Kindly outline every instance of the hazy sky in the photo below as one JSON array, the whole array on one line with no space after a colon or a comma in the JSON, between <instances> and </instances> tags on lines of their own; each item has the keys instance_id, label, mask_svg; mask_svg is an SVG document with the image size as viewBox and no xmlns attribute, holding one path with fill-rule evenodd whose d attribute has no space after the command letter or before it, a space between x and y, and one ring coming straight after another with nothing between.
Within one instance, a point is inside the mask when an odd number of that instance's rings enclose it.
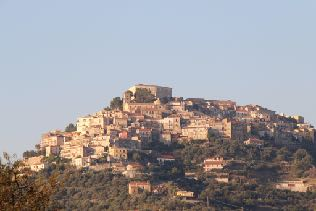
<instances>
[{"instance_id":1,"label":"hazy sky","mask_svg":"<svg viewBox=\"0 0 316 211\"><path fill-rule=\"evenodd\" d=\"M14 152L20 154L27 149L33 149L35 144L39 142L41 134L52 129L63 129L69 122L75 122L77 117L97 111L107 105L112 97L121 95L124 90L136 83L150 83L170 86L174 88L174 95L188 97L203 97L209 99L231 99L243 104L253 103L262 105L279 112L304 115L307 121L316 124L316 95L316 1L293 0L235 1L187 0L131 1L90 1L72 0L36 1L30 0L24 1L0 0L0 144L0 151Z\"/></svg>"}]
</instances>

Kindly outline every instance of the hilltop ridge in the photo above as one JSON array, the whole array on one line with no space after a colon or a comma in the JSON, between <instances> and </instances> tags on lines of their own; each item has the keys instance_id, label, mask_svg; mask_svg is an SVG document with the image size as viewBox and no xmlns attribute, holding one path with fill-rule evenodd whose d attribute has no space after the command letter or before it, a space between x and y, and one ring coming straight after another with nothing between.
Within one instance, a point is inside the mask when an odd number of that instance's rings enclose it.
<instances>
[{"instance_id":1,"label":"hilltop ridge","mask_svg":"<svg viewBox=\"0 0 316 211\"><path fill-rule=\"evenodd\" d=\"M57 130L44 133L36 150L24 152L24 162L28 168L34 172L51 174L54 169L66 169L58 172L68 171L78 175L89 171L92 187L97 188L97 184L109 186L114 180L119 180L119 186L112 189L120 188L125 194L118 196L127 201L118 205L107 201L104 207L102 197L94 190L90 192L97 200L91 204L76 205L69 202L75 195L69 193L64 197L60 191L56 196L60 207L67 200L68 209L85 208L100 206L106 209L115 206L119 209L135 208L143 208L154 205L158 207L157 202L163 201L167 204L165 210L174 209L179 206L199 210L207 207L237 209L241 208L254 209L267 206L273 210L288 207L314 206L306 192L314 192L316 188L315 160L316 156L315 129L311 124L306 123L303 116L288 116L258 105L240 105L230 100L206 100L202 98L193 98L173 97L172 88L153 85L138 84L126 90L121 97L114 97L109 106L100 111L78 118L77 123L68 125L64 131ZM284 203L282 196L292 190L292 197L301 198L306 197L301 204ZM68 189L78 193L75 184L81 184L79 179L74 183L66 182ZM106 182L95 180L93 175L116 178ZM134 205L129 204L135 198L144 197L147 199ZM231 189L235 195L224 194L219 190ZM269 194L276 191L276 199L268 198ZM180 203L173 207L170 203ZM54 209L58 205L51 205ZM155 197L152 202L150 197ZM107 191L101 193L107 195Z\"/></svg>"}]
</instances>

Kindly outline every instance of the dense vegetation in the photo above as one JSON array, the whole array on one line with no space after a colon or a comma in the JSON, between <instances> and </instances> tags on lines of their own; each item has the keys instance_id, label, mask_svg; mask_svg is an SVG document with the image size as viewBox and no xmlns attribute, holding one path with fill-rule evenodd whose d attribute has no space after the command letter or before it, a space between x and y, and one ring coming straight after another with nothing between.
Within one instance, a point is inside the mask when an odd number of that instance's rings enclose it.
<instances>
[{"instance_id":1,"label":"dense vegetation","mask_svg":"<svg viewBox=\"0 0 316 211\"><path fill-rule=\"evenodd\" d=\"M59 183L57 175L53 173L47 177L44 177L40 174L35 177L35 176L26 171L21 171L22 163L18 161L12 161L12 158L8 154L4 153L3 159L0 159L0 210L10 211L21 210L43 210L47 207L50 200L51 195L55 192L57 187Z\"/></svg>"},{"instance_id":2,"label":"dense vegetation","mask_svg":"<svg viewBox=\"0 0 316 211\"><path fill-rule=\"evenodd\" d=\"M48 210L114 210L112 211L121 210L132 210L136 209L143 210L193 210L201 210L202 206L194 206L174 198L174 193L175 187L170 183L168 188L169 192L167 191L163 194L151 194L146 192L133 196L128 195L128 179L118 174L114 174L110 171L102 171L100 172L71 170L66 173L68 176L63 187L59 189L57 193L53 196Z\"/></svg>"},{"instance_id":3,"label":"dense vegetation","mask_svg":"<svg viewBox=\"0 0 316 211\"><path fill-rule=\"evenodd\" d=\"M308 144L302 144L296 147L277 146L271 141L266 140L264 146L247 145L237 141L228 141L216 139L210 133L208 141L196 141L180 143L173 143L166 145L158 141L153 142L147 146L153 153L148 153L137 151L129 153L129 160L141 163L145 166L144 170L145 174L134 179L129 179L118 173L114 173L110 170L96 171L85 169L78 170L71 166L67 160L52 156L44 159L49 164L46 169L36 174L21 172L21 162L11 162L7 154L0 164L0 210L124 210L256 210L260 209L267 210L316 210L316 192L301 193L275 190L274 183L283 179L309 178L316 179L316 169L311 169L315 164L315 150ZM128 194L128 182L135 180L150 180L153 185L163 184L164 189L157 193L144 192L132 196ZM214 156L221 156L232 162L222 170L207 174L203 170L203 160ZM196 196L194 202L175 197L176 190L185 190L194 192ZM158 164L156 157L162 153L173 154L177 160L173 163ZM233 177L229 183L218 183L215 178L217 173L228 174ZM28 151L23 154L25 158L42 154L38 145L36 151ZM195 173L194 178L186 177L184 173ZM101 159L97 162L106 162L106 159ZM74 128L69 125L70 132Z\"/></svg>"},{"instance_id":4,"label":"dense vegetation","mask_svg":"<svg viewBox=\"0 0 316 211\"><path fill-rule=\"evenodd\" d=\"M77 126L75 124L71 123L65 128L65 132L73 132L77 130Z\"/></svg>"},{"instance_id":5,"label":"dense vegetation","mask_svg":"<svg viewBox=\"0 0 316 211\"><path fill-rule=\"evenodd\" d=\"M55 159L53 164L40 174L46 177L58 173L65 179L63 184L52 197L49 206L49 210L168 210L238 210L256 210L260 208L267 210L312 210L316 208L316 193L298 193L286 191L275 190L273 183L281 178L295 178L299 176L312 176L308 170L314 161L313 157L306 149L290 149L286 147L279 148L269 145L263 147L247 146L241 143L217 140L212 142L195 142L179 144L173 144L169 146L158 143L151 146L155 152L164 152L173 153L176 158L176 163L163 165L156 164L153 156L142 153L135 153L131 155L131 160L151 162L153 164L145 168L145 172L151 172L150 176L143 176L140 180L149 179L154 184L161 183L165 184L166 189L158 194L144 192L133 196L128 195L128 184L130 180L119 174L115 174L110 170L96 172L85 169L81 170L74 169ZM232 182L226 184L216 182L214 175L204 173L201 164L206 157L220 155L234 161L221 172L228 172L236 177ZM175 190L183 189L197 193L197 197L194 203L175 198ZM184 172L196 172L197 180L184 177ZM281 162L288 162L291 166L288 172L281 169Z\"/></svg>"},{"instance_id":6,"label":"dense vegetation","mask_svg":"<svg viewBox=\"0 0 316 211\"><path fill-rule=\"evenodd\" d=\"M122 110L123 108L123 101L120 97L116 97L112 99L110 103L110 109L114 110L117 109Z\"/></svg>"},{"instance_id":7,"label":"dense vegetation","mask_svg":"<svg viewBox=\"0 0 316 211\"><path fill-rule=\"evenodd\" d=\"M156 99L156 98L148 89L142 88L137 88L135 93L134 96L134 102L137 103L153 103Z\"/></svg>"}]
</instances>

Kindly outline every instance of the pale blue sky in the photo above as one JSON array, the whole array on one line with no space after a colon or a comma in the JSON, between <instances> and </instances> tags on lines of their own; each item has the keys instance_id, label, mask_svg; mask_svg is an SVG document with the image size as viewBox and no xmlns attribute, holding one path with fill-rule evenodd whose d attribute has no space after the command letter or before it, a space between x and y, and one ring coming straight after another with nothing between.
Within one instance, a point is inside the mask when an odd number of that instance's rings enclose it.
<instances>
[{"instance_id":1,"label":"pale blue sky","mask_svg":"<svg viewBox=\"0 0 316 211\"><path fill-rule=\"evenodd\" d=\"M121 95L122 91L136 83L153 83L174 87L174 95L188 97L202 97L210 99L232 99L242 104L253 103L260 104L280 112L303 115L309 122L316 123L316 100L315 95L316 85L316 1L293 0L235 1L217 0L193 1L181 0L137 1L91 1L71 0L37 1L29 0L25 1L0 0L0 129L0 151L20 153L38 143L42 133L52 129L62 128L70 122L74 122L78 116L94 112L106 106L112 97Z\"/></svg>"}]
</instances>

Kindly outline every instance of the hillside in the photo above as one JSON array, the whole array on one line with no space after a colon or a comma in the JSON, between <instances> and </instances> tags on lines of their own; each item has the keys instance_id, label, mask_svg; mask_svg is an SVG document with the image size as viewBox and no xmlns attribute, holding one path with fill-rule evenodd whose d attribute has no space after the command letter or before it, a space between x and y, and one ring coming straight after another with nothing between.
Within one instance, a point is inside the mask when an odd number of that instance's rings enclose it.
<instances>
[{"instance_id":1,"label":"hillside","mask_svg":"<svg viewBox=\"0 0 316 211\"><path fill-rule=\"evenodd\" d=\"M58 173L61 183L56 193L52 196L48 210L235 210L316 210L316 171L314 166L316 159L315 129L300 116L288 116L258 105L241 105L229 100L207 100L199 98L172 97L172 88L152 85L138 84L125 91L122 98L114 97L109 106L100 111L79 118L76 124L70 124L63 130L53 130L44 134L36 149L24 153L24 164L37 176L48 176Z\"/></svg>"}]
</instances>

